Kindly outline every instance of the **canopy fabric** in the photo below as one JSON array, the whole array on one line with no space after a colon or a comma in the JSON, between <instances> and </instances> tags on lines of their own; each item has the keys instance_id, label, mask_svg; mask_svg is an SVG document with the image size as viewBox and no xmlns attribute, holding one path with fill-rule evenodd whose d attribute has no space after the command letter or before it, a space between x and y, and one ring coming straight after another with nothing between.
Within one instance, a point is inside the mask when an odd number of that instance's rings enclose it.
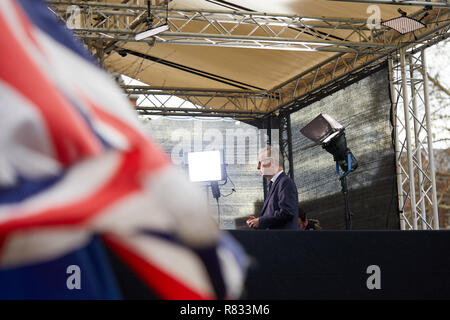
<instances>
[{"instance_id":1,"label":"canopy fabric","mask_svg":"<svg viewBox=\"0 0 450 320\"><path fill-rule=\"evenodd\" d=\"M235 80L260 89L269 90L283 82L313 67L337 53L323 52L312 52L212 47L166 44L158 43L151 47L145 43L130 42L118 44L124 48L186 66L226 78ZM228 89L235 89L235 87L197 75L153 62L134 56L121 57L114 52L105 59L105 66L109 69L126 75L153 86ZM347 3L322 0L290 0L274 1L245 0L236 2L228 1L241 7L260 12L305 16L353 18L367 20L370 15L367 11L368 4ZM174 0L169 3L169 9L220 10L232 10L220 5L204 0ZM387 20L401 15L396 11L399 7L407 13L417 12L422 7L380 5L382 20ZM339 38L345 37L352 32L346 30L327 30ZM141 4L145 6L146 0L141 0ZM302 38L308 38L308 34L304 34ZM258 90L255 88L249 87L249 89Z\"/></svg>"},{"instance_id":2,"label":"canopy fabric","mask_svg":"<svg viewBox=\"0 0 450 320\"><path fill-rule=\"evenodd\" d=\"M424 41L420 36L436 39L442 35L448 37L450 9L442 7L443 3L436 0L441 6L407 5L399 6L393 1L321 0L291 0L269 1L247 0L152 0L150 10L151 26L148 19L147 0L106 0L94 2L77 0L47 0L67 24L71 18L67 11L72 3L81 8L83 23L74 30L85 42L107 70L125 75L148 85L151 90L160 90L191 102L204 109L269 113L288 108L305 97L316 96L325 87L332 87L343 78L366 71L381 64L391 54L403 46ZM404 35L381 24L375 30L372 24L378 13L380 23L405 15L423 22L424 27L416 32L410 32ZM166 23L170 30L136 41L135 35ZM127 94L157 94L159 92L145 93L146 88L131 89L128 85ZM416 4L420 1L406 1Z\"/></svg>"}]
</instances>

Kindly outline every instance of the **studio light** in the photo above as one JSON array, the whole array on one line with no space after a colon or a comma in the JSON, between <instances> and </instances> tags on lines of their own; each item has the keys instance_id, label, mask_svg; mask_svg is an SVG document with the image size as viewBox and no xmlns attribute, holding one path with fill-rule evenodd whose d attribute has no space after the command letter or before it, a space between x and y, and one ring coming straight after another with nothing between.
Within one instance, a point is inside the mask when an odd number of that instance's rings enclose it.
<instances>
[{"instance_id":1,"label":"studio light","mask_svg":"<svg viewBox=\"0 0 450 320\"><path fill-rule=\"evenodd\" d=\"M146 38L154 36L170 29L168 23L167 24L168 16L168 2L166 5L166 15L165 24L155 27L153 25L153 17L151 13L151 0L147 0L147 13L148 15L147 20L147 24L148 30L142 32L135 35L135 40L138 41L142 40Z\"/></svg>"},{"instance_id":2,"label":"studio light","mask_svg":"<svg viewBox=\"0 0 450 320\"><path fill-rule=\"evenodd\" d=\"M135 40L140 41L138 40L142 40L146 38L154 36L165 31L167 31L170 29L168 25L166 24L163 25L140 33L139 33L135 35Z\"/></svg>"},{"instance_id":3,"label":"studio light","mask_svg":"<svg viewBox=\"0 0 450 320\"><path fill-rule=\"evenodd\" d=\"M223 179L222 171L221 156L220 151L206 151L202 152L194 152L188 153L188 165L189 177L192 182L202 182L219 181Z\"/></svg>"},{"instance_id":4,"label":"studio light","mask_svg":"<svg viewBox=\"0 0 450 320\"><path fill-rule=\"evenodd\" d=\"M413 32L419 29L426 27L423 23L417 20L407 17L406 12L403 11L399 9L399 13L403 16L396 18L392 19L384 22L382 22L382 25L389 27L393 29L402 34L407 34L405 33Z\"/></svg>"},{"instance_id":5,"label":"studio light","mask_svg":"<svg viewBox=\"0 0 450 320\"><path fill-rule=\"evenodd\" d=\"M320 114L299 131L317 145L322 145L322 148L333 155L334 160L336 163L336 172L340 180L345 202L345 220L346 230L351 229L351 215L349 207L347 182L346 177L357 168L358 164L357 161L347 146L345 134L345 128L335 120L326 114ZM341 175L339 168L344 172Z\"/></svg>"},{"instance_id":6,"label":"studio light","mask_svg":"<svg viewBox=\"0 0 450 320\"><path fill-rule=\"evenodd\" d=\"M317 144L321 144L326 142L330 140L335 135L340 132L344 130L343 126L326 114L321 114L313 120L300 130L303 135L310 139Z\"/></svg>"},{"instance_id":7,"label":"studio light","mask_svg":"<svg viewBox=\"0 0 450 320\"><path fill-rule=\"evenodd\" d=\"M335 120L326 114L321 114L300 130L302 134L312 140L317 144L321 144L324 149L334 156L334 160L337 164L336 167L337 173L340 177L339 167L344 171L344 175L347 175L357 168L357 162L347 145L345 134L345 128Z\"/></svg>"},{"instance_id":8,"label":"studio light","mask_svg":"<svg viewBox=\"0 0 450 320\"><path fill-rule=\"evenodd\" d=\"M227 175L225 170L225 166L222 161L222 155L220 151L214 151L192 152L187 154L188 158L188 165L189 179L193 182L209 182L211 186L212 196L216 199L218 208L218 222L220 227L220 217L219 198L221 195L218 182L225 179Z\"/></svg>"}]
</instances>

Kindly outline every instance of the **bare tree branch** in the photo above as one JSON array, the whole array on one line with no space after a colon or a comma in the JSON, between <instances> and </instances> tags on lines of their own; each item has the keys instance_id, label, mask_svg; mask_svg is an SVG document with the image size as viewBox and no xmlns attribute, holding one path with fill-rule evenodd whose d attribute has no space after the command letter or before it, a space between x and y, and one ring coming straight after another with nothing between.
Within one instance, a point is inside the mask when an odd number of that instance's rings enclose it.
<instances>
[{"instance_id":1,"label":"bare tree branch","mask_svg":"<svg viewBox=\"0 0 450 320\"><path fill-rule=\"evenodd\" d=\"M450 90L444 87L438 79L433 77L427 72L427 76L429 80L430 79L433 84L438 87L441 91L445 92L449 97L450 95Z\"/></svg>"},{"instance_id":2,"label":"bare tree branch","mask_svg":"<svg viewBox=\"0 0 450 320\"><path fill-rule=\"evenodd\" d=\"M434 140L433 142L449 141L450 141L450 138L444 138L442 139Z\"/></svg>"}]
</instances>

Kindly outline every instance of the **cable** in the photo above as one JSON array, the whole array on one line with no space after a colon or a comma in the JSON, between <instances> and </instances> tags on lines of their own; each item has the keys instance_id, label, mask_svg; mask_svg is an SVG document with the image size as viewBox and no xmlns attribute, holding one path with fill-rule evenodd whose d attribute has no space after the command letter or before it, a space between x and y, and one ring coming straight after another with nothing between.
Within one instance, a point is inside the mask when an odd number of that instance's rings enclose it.
<instances>
[{"instance_id":1,"label":"cable","mask_svg":"<svg viewBox=\"0 0 450 320\"><path fill-rule=\"evenodd\" d=\"M234 193L235 192L234 188L229 194L225 195L221 194L222 197L227 197Z\"/></svg>"},{"instance_id":2,"label":"cable","mask_svg":"<svg viewBox=\"0 0 450 320\"><path fill-rule=\"evenodd\" d=\"M230 179L227 173L227 178L229 178L231 183L232 183L233 187L234 189L235 187L235 185L231 179L231 177Z\"/></svg>"},{"instance_id":3,"label":"cable","mask_svg":"<svg viewBox=\"0 0 450 320\"><path fill-rule=\"evenodd\" d=\"M226 180L224 184L221 186L223 186L227 183L228 179L229 179L233 186L231 192L229 194L225 195L221 194L222 197L227 197L234 193L235 191L236 193L235 185L229 176L227 172Z\"/></svg>"},{"instance_id":4,"label":"cable","mask_svg":"<svg viewBox=\"0 0 450 320\"><path fill-rule=\"evenodd\" d=\"M389 230L389 217L391 212L394 196L395 198L395 190L397 189L396 184L397 175L396 168L396 156L395 133L394 131L395 127L394 121L395 121L394 109L398 102L398 99L395 104L392 98L393 97L393 93L389 84L388 89L388 94L391 105L389 112L389 119L391 126L391 142L394 153L394 163L393 168L394 168L392 185L391 186L391 198L388 210L386 214L385 221L385 228ZM388 74L389 80L393 82L394 74L394 70L391 70L391 74L389 76ZM400 218L400 216L397 208L398 217ZM398 195L398 189L397 192ZM395 92L395 87L394 90Z\"/></svg>"}]
</instances>

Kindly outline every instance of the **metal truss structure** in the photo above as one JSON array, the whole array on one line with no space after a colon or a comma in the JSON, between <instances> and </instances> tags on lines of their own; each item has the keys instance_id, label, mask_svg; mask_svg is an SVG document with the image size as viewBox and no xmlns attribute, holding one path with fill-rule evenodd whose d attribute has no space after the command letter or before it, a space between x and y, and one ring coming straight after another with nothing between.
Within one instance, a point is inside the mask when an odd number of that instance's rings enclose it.
<instances>
[{"instance_id":1,"label":"metal truss structure","mask_svg":"<svg viewBox=\"0 0 450 320\"><path fill-rule=\"evenodd\" d=\"M344 2L351 2L355 3L374 4L393 5L397 6L401 5L412 6L426 6L442 8L450 8L450 4L449 2L445 0L441 1L436 1L432 2L428 1L413 1L403 0L405 1L399 0L331 0L329 1Z\"/></svg>"},{"instance_id":2,"label":"metal truss structure","mask_svg":"<svg viewBox=\"0 0 450 320\"><path fill-rule=\"evenodd\" d=\"M128 96L137 95L143 98L137 103L136 108L141 115L189 116L224 117L230 117L239 120L245 120L258 119L264 116L266 112L259 112L254 110L262 110L261 105L265 100L268 95L264 92L229 90L201 90L185 88L163 88L143 86L121 85L122 88ZM220 98L223 102L218 109L208 104L214 99Z\"/></svg>"},{"instance_id":3,"label":"metal truss structure","mask_svg":"<svg viewBox=\"0 0 450 320\"><path fill-rule=\"evenodd\" d=\"M385 55L369 54L339 54L310 69L270 90L272 97L277 97L278 100L273 110L288 111L295 111L307 105L321 97L325 96L353 82L357 79L373 72L382 64L386 62L389 56L396 53L399 49L416 44L421 44L425 46L429 46L449 37L450 35L450 20L447 19L450 15L450 10L446 10L445 15L446 19L434 23L434 29L425 31L420 34L410 35L406 36L415 38L409 39L403 38L397 39L398 48Z\"/></svg>"},{"instance_id":4,"label":"metal truss structure","mask_svg":"<svg viewBox=\"0 0 450 320\"><path fill-rule=\"evenodd\" d=\"M262 112L294 111L309 103L319 96L323 96L352 81L357 77L370 72L387 60L388 56L400 48L411 44L436 41L449 36L450 22L450 10L445 7L429 11L424 22L431 27L417 31L413 34L401 35L384 27L379 30L368 30L365 20L323 17L305 17L240 11L169 10L165 7L155 7L151 8L154 25L169 24L170 30L147 40L151 44L158 42L192 45L201 45L286 50L327 51L336 52L336 55L291 79L263 93L259 92L225 93L226 99L218 99L218 91L199 90L194 97L189 89L177 88L163 88L169 92L176 92L181 97L192 97L200 107L211 107L218 110L226 110ZM74 25L73 31L86 42L100 59L113 50L118 43L135 42L134 35L145 27L147 19L147 7L134 4L116 4L97 2L50 0L51 9L63 19L69 19L68 6L73 5L80 10L79 21L67 21ZM145 94L154 88L142 88L140 93ZM432 6L438 6L438 2L432 2ZM138 93L138 89L133 88L133 93ZM337 30L341 36L336 36ZM417 13L414 17L420 18Z\"/></svg>"},{"instance_id":5,"label":"metal truss structure","mask_svg":"<svg viewBox=\"0 0 450 320\"><path fill-rule=\"evenodd\" d=\"M325 96L330 94L388 65L393 105L393 117L397 173L398 203L402 230L439 229L429 101L424 48L450 37L450 4L446 1L439 1L333 0L346 2L420 6L428 10L410 16L423 22L428 27L403 35L385 27L369 30L365 20L322 17L309 17L240 11L170 10L166 7L152 7L151 14L154 26L168 23L170 30L143 41L152 45L156 42L186 45L328 52L336 53L332 57L267 91L250 89L236 90L224 90L138 86L121 86L127 95L141 95L152 106L136 105L138 112L145 115L164 115L214 117L231 117L239 120L261 122L268 120L276 118L280 127L279 146L285 157L285 169L293 177L290 114ZM75 4L80 20L72 25L76 35L83 39L93 53L102 61L103 57L124 44L135 41L134 36L146 28L148 17L147 7L139 6L136 0L132 0L125 4L60 0L49 0L50 8L67 23L71 23L68 7ZM178 101L177 107L173 107L174 100Z\"/></svg>"},{"instance_id":6,"label":"metal truss structure","mask_svg":"<svg viewBox=\"0 0 450 320\"><path fill-rule=\"evenodd\" d=\"M368 21L360 19L316 17L289 15L283 15L258 12L235 11L175 10L169 10L165 7L154 7L151 9L154 26L165 24L170 25L170 31L164 32L155 36L155 40L142 40L138 42L157 42L169 44L245 48L310 51L357 53L385 53L396 46L382 39L375 41L371 41L370 30L366 25ZM127 4L108 4L99 2L49 1L55 7L54 11L60 15L64 16L68 9L60 6L74 5L78 7L80 20L73 23L73 31L85 40L114 40L124 42L137 42L134 37L145 24L147 16L147 7ZM337 29L342 32L342 36L333 35Z\"/></svg>"},{"instance_id":7,"label":"metal truss structure","mask_svg":"<svg viewBox=\"0 0 450 320\"><path fill-rule=\"evenodd\" d=\"M341 53L291 79L268 91L217 90L178 88L160 88L141 86L122 86L128 94L142 94L148 99L154 98L158 95L167 95L171 97L180 97L197 106L197 108L209 113L208 109L216 110L217 112L224 111L231 117L242 118L241 112L246 112L260 118L264 114L271 114L275 116L281 113L296 111L320 98L329 94L383 67L390 55L371 55L345 54ZM450 36L450 21L439 25L435 29L422 34L416 42L425 46L429 46ZM160 109L153 110L147 107L146 114L154 113L162 114ZM159 107L164 108L167 103L160 102ZM396 54L397 50L393 50L390 54ZM195 115L199 114L200 110L195 110ZM189 112L183 112L184 115L189 115ZM409 46L407 41L404 46ZM217 98L221 98L220 103Z\"/></svg>"},{"instance_id":8,"label":"metal truss structure","mask_svg":"<svg viewBox=\"0 0 450 320\"><path fill-rule=\"evenodd\" d=\"M410 49L403 49L389 59L389 70L393 111L394 136L396 159L398 201L401 229L405 230L430 229L439 229L438 211L436 193L435 168L434 163L430 104L428 98L429 90L426 69L426 59L423 47L418 50L414 47Z\"/></svg>"}]
</instances>

